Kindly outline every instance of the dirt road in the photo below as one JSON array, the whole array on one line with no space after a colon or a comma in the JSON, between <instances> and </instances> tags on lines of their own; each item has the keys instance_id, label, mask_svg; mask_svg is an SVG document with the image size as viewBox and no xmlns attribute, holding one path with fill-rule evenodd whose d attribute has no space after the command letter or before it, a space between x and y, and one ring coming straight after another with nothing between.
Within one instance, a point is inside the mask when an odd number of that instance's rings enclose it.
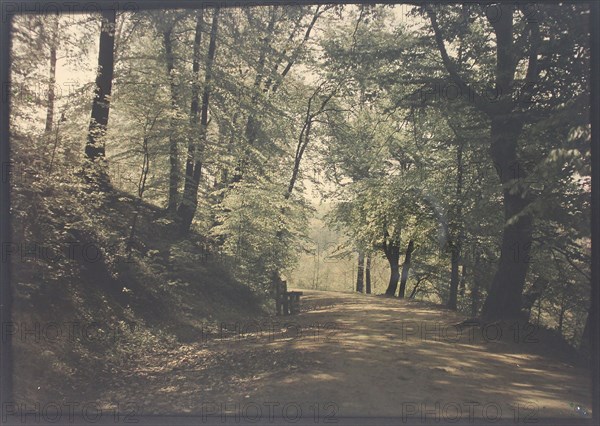
<instances>
[{"instance_id":1,"label":"dirt road","mask_svg":"<svg viewBox=\"0 0 600 426\"><path fill-rule=\"evenodd\" d=\"M536 329L504 330L501 337L496 327L481 328L453 326L464 319L455 313L422 303L372 296L305 290L301 314L297 315L221 325L210 334L202 334L196 342L143 356L126 365L114 384L119 389L108 392L99 399L108 401L133 401L144 414L167 413L239 416L241 421L258 418L262 423L270 416L313 418L320 421L348 416L391 416L415 418L422 420L482 419L491 422L498 417L519 422L547 417L588 418L590 378L585 368L532 353L536 343Z\"/></svg>"}]
</instances>

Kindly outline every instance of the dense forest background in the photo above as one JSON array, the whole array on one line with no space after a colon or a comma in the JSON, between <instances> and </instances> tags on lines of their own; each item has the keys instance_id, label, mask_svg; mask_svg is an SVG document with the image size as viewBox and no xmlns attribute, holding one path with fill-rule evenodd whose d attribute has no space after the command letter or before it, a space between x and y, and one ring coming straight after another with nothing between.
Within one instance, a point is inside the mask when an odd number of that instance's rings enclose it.
<instances>
[{"instance_id":1,"label":"dense forest background","mask_svg":"<svg viewBox=\"0 0 600 426\"><path fill-rule=\"evenodd\" d=\"M585 340L590 288L590 223L589 10L579 4L417 6L401 5L263 7L15 16L12 23L11 72L11 199L14 263L12 272L18 310L60 297L75 305L94 296L97 310L117 309L98 302L105 290L123 305L121 314L177 296L178 303L202 303L194 315L215 315L235 297L268 307L273 276L281 275L296 287L361 292L425 300L486 320L521 319L551 329L576 348ZM98 284L97 290L84 290L85 280Z\"/></svg>"}]
</instances>

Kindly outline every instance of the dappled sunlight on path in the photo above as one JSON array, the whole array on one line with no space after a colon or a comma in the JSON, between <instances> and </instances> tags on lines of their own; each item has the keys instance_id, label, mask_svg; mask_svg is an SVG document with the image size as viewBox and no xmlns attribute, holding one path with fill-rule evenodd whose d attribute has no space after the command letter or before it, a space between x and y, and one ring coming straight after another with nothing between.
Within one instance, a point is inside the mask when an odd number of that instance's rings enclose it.
<instances>
[{"instance_id":1,"label":"dappled sunlight on path","mask_svg":"<svg viewBox=\"0 0 600 426\"><path fill-rule=\"evenodd\" d=\"M582 417L573 407L579 405L590 407L589 374L585 369L533 353L527 345L536 345L535 330L503 330L503 335L493 326L483 329L454 326L464 319L456 313L422 303L374 296L304 290L301 313L295 316L260 319L256 324L238 326L242 332L227 338L207 339L186 346L187 355L183 364L181 349L162 357L156 366L148 365L144 373L131 372L137 387L130 389L129 398L147 402L144 413L186 413L229 412L257 404L264 409L272 403L279 408L297 404L306 413L319 412L321 416L410 416L429 419L476 418L492 419L498 416L521 420L548 417Z\"/></svg>"}]
</instances>

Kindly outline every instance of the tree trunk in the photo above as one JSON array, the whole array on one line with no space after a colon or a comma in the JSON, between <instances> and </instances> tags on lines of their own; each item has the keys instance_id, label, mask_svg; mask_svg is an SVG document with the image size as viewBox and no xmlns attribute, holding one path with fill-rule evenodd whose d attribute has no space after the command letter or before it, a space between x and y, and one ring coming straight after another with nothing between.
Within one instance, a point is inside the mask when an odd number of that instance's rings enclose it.
<instances>
[{"instance_id":1,"label":"tree trunk","mask_svg":"<svg viewBox=\"0 0 600 426\"><path fill-rule=\"evenodd\" d=\"M418 290L419 285L422 280L418 280L414 287L413 288L410 295L409 294L409 299L413 299L415 296Z\"/></svg>"},{"instance_id":2,"label":"tree trunk","mask_svg":"<svg viewBox=\"0 0 600 426\"><path fill-rule=\"evenodd\" d=\"M88 160L94 161L105 156L105 148L102 139L106 132L108 122L110 106L110 98L111 94L114 69L114 31L116 19L116 11L111 9L102 11L102 20L99 46L98 67L95 86L95 95L93 101L91 117L89 127L88 137L85 149L85 155Z\"/></svg>"},{"instance_id":3,"label":"tree trunk","mask_svg":"<svg viewBox=\"0 0 600 426\"><path fill-rule=\"evenodd\" d=\"M47 112L46 117L45 132L48 133L52 132L53 123L55 96L56 73L57 53L59 22L59 15L57 15L52 17L53 21L52 32L52 38L50 46L49 72L49 76L47 100Z\"/></svg>"},{"instance_id":4,"label":"tree trunk","mask_svg":"<svg viewBox=\"0 0 600 426\"><path fill-rule=\"evenodd\" d=\"M405 255L405 260L402 269L402 273L399 292L398 298L405 298L405 293L408 275L411 261L412 253L414 249L414 241L410 239Z\"/></svg>"},{"instance_id":5,"label":"tree trunk","mask_svg":"<svg viewBox=\"0 0 600 426\"><path fill-rule=\"evenodd\" d=\"M588 313L582 334L581 339L579 346L579 349L582 354L589 356L590 344L590 327L591 315L588 309Z\"/></svg>"},{"instance_id":6,"label":"tree trunk","mask_svg":"<svg viewBox=\"0 0 600 426\"><path fill-rule=\"evenodd\" d=\"M446 50L443 36L437 22L435 10L428 11L436 42L445 67L453 81L463 90L474 94L474 104L491 119L491 155L503 186L505 222L502 239L500 261L489 292L482 311L482 319L489 321L504 319L512 320L521 318L521 297L527 271L529 254L532 238L533 218L522 210L531 202L521 188L515 188L512 192L509 183L513 177L515 168L519 171L517 159L517 143L524 124L515 114L515 102L512 98L514 78L518 62L515 60L514 27L512 6L503 4L498 6L498 15L486 16L495 34L496 50L495 88L500 95L497 102L491 103L474 91L462 78ZM530 39L530 50L525 79L533 84L539 76L538 58L539 44L539 29L534 21ZM516 177L518 181L526 177L524 173L519 173Z\"/></svg>"},{"instance_id":7,"label":"tree trunk","mask_svg":"<svg viewBox=\"0 0 600 426\"><path fill-rule=\"evenodd\" d=\"M385 294L388 296L394 296L397 288L400 276L399 271L400 241L401 233L395 230L395 235L391 237L390 236L387 230L384 230L382 248L389 263L390 267L390 280Z\"/></svg>"},{"instance_id":8,"label":"tree trunk","mask_svg":"<svg viewBox=\"0 0 600 426\"><path fill-rule=\"evenodd\" d=\"M523 297L522 311L526 314L525 320L529 321L532 309L535 304L540 298L543 292L549 283L549 281L539 277L535 281L532 287Z\"/></svg>"},{"instance_id":9,"label":"tree trunk","mask_svg":"<svg viewBox=\"0 0 600 426\"><path fill-rule=\"evenodd\" d=\"M257 66L257 72L253 86L253 93L251 99L251 104L255 104L259 101L260 88L262 84L265 73L265 67L268 50L271 50L271 44L276 21L276 7L272 6L270 18L265 29L265 35L263 39L263 43L259 55ZM250 152L250 146L254 145L258 135L260 124L255 111L252 109L248 116L244 133L246 139L247 147L242 157L238 162L232 181L238 184L242 179L249 162Z\"/></svg>"},{"instance_id":10,"label":"tree trunk","mask_svg":"<svg viewBox=\"0 0 600 426\"><path fill-rule=\"evenodd\" d=\"M212 67L214 62L218 24L219 9L215 8L213 15L209 46L205 69L205 79L202 100L202 104L199 136L200 142L197 148L193 136L188 147L188 156L186 164L186 177L182 202L179 207L178 212L180 219L181 232L184 234L188 233L197 207L199 185L201 174L203 149L206 144L208 119L208 113L210 90L210 86L212 78ZM197 122L198 102L197 92L192 98L191 113L191 118L192 130L196 127ZM202 22L202 13L199 13L196 30L196 38L199 44ZM199 61L195 58L193 66L195 76L199 69Z\"/></svg>"},{"instance_id":11,"label":"tree trunk","mask_svg":"<svg viewBox=\"0 0 600 426\"><path fill-rule=\"evenodd\" d=\"M131 226L130 228L130 232L126 247L127 254L130 261L135 235L136 229L144 193L145 192L147 177L149 172L150 162L150 156L148 148L148 136L145 134L142 145L143 153L143 159L140 177L138 183L138 199L137 199Z\"/></svg>"},{"instance_id":12,"label":"tree trunk","mask_svg":"<svg viewBox=\"0 0 600 426\"><path fill-rule=\"evenodd\" d=\"M480 276L481 274L479 270L479 257L476 257L474 262L473 269L473 286L471 290L471 317L473 318L477 317L479 306L480 289L481 287Z\"/></svg>"},{"instance_id":13,"label":"tree trunk","mask_svg":"<svg viewBox=\"0 0 600 426\"><path fill-rule=\"evenodd\" d=\"M459 281L459 265L460 253L458 248L454 242L451 242L451 274L450 287L449 298L447 304L447 308L453 310L457 310L457 297Z\"/></svg>"},{"instance_id":14,"label":"tree trunk","mask_svg":"<svg viewBox=\"0 0 600 426\"><path fill-rule=\"evenodd\" d=\"M372 292L371 277L371 256L372 255L368 254L366 259L365 278L366 290L366 294L371 294Z\"/></svg>"},{"instance_id":15,"label":"tree trunk","mask_svg":"<svg viewBox=\"0 0 600 426\"><path fill-rule=\"evenodd\" d=\"M357 280L356 283L356 291L360 293L363 293L364 289L364 262L365 258L364 253L365 252L359 251L358 256Z\"/></svg>"},{"instance_id":16,"label":"tree trunk","mask_svg":"<svg viewBox=\"0 0 600 426\"><path fill-rule=\"evenodd\" d=\"M559 313L558 327L558 331L562 336L563 332L563 327L564 317L566 310L564 306L561 306Z\"/></svg>"},{"instance_id":17,"label":"tree trunk","mask_svg":"<svg viewBox=\"0 0 600 426\"><path fill-rule=\"evenodd\" d=\"M190 127L193 135L188 135L188 147L186 161L183 197L177 212L181 222L181 229L182 233L186 233L191 223L195 209L193 197L193 189L195 185L193 180L195 160L197 155L197 145L195 140L198 120L199 102L199 85L200 53L201 41L204 23L203 18L204 9L200 9L197 13L193 50L192 73L190 116Z\"/></svg>"},{"instance_id":18,"label":"tree trunk","mask_svg":"<svg viewBox=\"0 0 600 426\"><path fill-rule=\"evenodd\" d=\"M466 284L467 268L465 264L463 264L462 267L461 277L459 285L459 295L461 296L465 296Z\"/></svg>"},{"instance_id":19,"label":"tree trunk","mask_svg":"<svg viewBox=\"0 0 600 426\"><path fill-rule=\"evenodd\" d=\"M171 27L163 32L163 40L165 51L166 69L170 87L170 91L172 114L169 121L169 161L170 165L169 178L169 186L167 212L172 214L176 212L177 207L179 200L180 174L180 167L178 141L176 134L177 119L174 115L178 111L177 94L177 87L173 77L174 65L173 45L171 39L173 27Z\"/></svg>"},{"instance_id":20,"label":"tree trunk","mask_svg":"<svg viewBox=\"0 0 600 426\"><path fill-rule=\"evenodd\" d=\"M400 276L398 260L394 261L387 260L390 262L390 278L389 282L388 287L385 294L389 296L394 296L397 288L398 287L398 283Z\"/></svg>"},{"instance_id":21,"label":"tree trunk","mask_svg":"<svg viewBox=\"0 0 600 426\"><path fill-rule=\"evenodd\" d=\"M475 318L477 315L479 307L480 287L480 285L477 281L474 285L473 289L471 291L471 317Z\"/></svg>"},{"instance_id":22,"label":"tree trunk","mask_svg":"<svg viewBox=\"0 0 600 426\"><path fill-rule=\"evenodd\" d=\"M462 197L463 175L463 163L462 159L463 155L463 145L462 141L458 143L456 152L457 172L455 206L456 206L455 215L455 220L459 223L457 233L458 235L456 239L451 241L451 276L449 297L447 307L452 310L457 310L457 297L459 282L459 263L461 259L461 254L463 234L463 228L460 222L462 219Z\"/></svg>"},{"instance_id":23,"label":"tree trunk","mask_svg":"<svg viewBox=\"0 0 600 426\"><path fill-rule=\"evenodd\" d=\"M517 140L521 131L522 123L509 117L496 116L492 119L491 128L492 141L491 148L491 155L496 164L499 177L503 185L504 207L504 218L505 222L502 239L499 264L482 311L482 318L487 321L503 319L521 319L522 294L529 263L529 255L532 241L533 221L531 215L523 211L531 202L521 188L513 188L513 182L521 183L521 179L525 179L524 172L518 167L517 154Z\"/></svg>"},{"instance_id":24,"label":"tree trunk","mask_svg":"<svg viewBox=\"0 0 600 426\"><path fill-rule=\"evenodd\" d=\"M509 320L521 319L521 310L522 294L529 263L529 255L532 241L533 221L532 216L524 211L531 201L521 185L527 176L519 166L517 153L518 149L518 140L523 128L523 121L516 116L513 110L515 106L514 101L509 97L517 64L514 60L513 14L509 12L511 6L503 5L500 11L504 13L496 20L488 18L496 34L496 88L501 90L504 94L498 103L490 107L489 114L491 121L491 135L490 152L503 186L504 218L504 227L499 264L482 311L482 318L487 321L504 319ZM526 74L528 82L536 80L538 73L536 49L537 39L532 35L530 58Z\"/></svg>"}]
</instances>

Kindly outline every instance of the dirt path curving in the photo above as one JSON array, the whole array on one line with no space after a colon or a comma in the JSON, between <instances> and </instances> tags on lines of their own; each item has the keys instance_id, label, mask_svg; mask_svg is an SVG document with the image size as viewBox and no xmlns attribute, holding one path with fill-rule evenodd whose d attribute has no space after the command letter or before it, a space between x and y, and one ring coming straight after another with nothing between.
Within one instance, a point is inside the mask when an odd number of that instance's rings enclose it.
<instances>
[{"instance_id":1,"label":"dirt path curving","mask_svg":"<svg viewBox=\"0 0 600 426\"><path fill-rule=\"evenodd\" d=\"M149 355L128 364L101 400L110 401L133 401L143 414L212 414L267 419L269 415L293 417L301 412L302 418L313 417L320 421L344 416L377 416L412 417L422 420L483 419L491 422L498 416L521 423L546 417L586 418L585 408L590 406L590 375L585 369L535 353L536 330L503 330L503 335L493 326L486 329L453 326L464 319L455 313L422 303L354 294L304 290L302 312L296 316L259 319L255 322L221 325L215 333L201 336L197 342Z\"/></svg>"}]
</instances>

